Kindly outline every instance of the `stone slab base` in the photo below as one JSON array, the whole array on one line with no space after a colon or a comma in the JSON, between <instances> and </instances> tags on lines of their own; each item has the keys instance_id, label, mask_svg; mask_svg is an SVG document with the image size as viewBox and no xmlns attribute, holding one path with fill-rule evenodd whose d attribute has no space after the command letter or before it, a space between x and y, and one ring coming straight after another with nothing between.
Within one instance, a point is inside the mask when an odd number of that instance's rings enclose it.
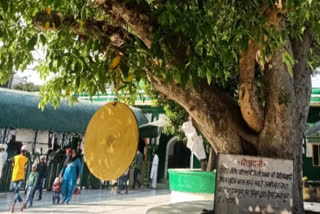
<instances>
[{"instance_id":1,"label":"stone slab base","mask_svg":"<svg viewBox=\"0 0 320 214\"><path fill-rule=\"evenodd\" d=\"M213 202L214 198L214 194L200 193L183 192L177 191L171 191L171 203L175 203L189 201L195 201L212 200Z\"/></svg>"}]
</instances>

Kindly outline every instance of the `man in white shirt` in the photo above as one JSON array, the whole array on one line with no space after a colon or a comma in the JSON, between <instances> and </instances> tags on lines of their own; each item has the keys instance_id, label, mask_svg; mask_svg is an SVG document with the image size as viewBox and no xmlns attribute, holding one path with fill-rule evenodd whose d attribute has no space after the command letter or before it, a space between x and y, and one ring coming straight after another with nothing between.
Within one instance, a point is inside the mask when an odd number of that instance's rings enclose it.
<instances>
[{"instance_id":1,"label":"man in white shirt","mask_svg":"<svg viewBox=\"0 0 320 214\"><path fill-rule=\"evenodd\" d=\"M151 187L155 189L157 186L157 175L159 160L159 158L156 152L153 158L151 171L150 175L150 179L152 179L152 183Z\"/></svg>"}]
</instances>

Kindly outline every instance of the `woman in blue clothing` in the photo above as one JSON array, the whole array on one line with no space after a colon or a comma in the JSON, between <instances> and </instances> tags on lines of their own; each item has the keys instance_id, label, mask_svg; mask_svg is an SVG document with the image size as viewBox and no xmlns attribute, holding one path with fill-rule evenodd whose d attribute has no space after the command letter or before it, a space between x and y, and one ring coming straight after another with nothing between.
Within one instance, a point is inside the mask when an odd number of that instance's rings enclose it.
<instances>
[{"instance_id":1,"label":"woman in blue clothing","mask_svg":"<svg viewBox=\"0 0 320 214\"><path fill-rule=\"evenodd\" d=\"M81 161L77 154L76 150L72 150L71 153L71 157L69 157L67 161L66 161L61 173L60 172L60 176L62 179L62 183L61 190L63 198L63 203L69 204L69 203L72 198L73 190L74 192L77 183L77 179L79 179L81 174L82 174L82 166Z\"/></svg>"}]
</instances>

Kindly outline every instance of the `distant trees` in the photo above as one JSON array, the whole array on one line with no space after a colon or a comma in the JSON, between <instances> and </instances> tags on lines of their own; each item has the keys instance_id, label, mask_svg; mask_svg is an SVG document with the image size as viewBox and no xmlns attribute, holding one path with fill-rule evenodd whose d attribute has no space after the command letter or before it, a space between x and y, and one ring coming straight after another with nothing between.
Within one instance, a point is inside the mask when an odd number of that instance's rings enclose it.
<instances>
[{"instance_id":1,"label":"distant trees","mask_svg":"<svg viewBox=\"0 0 320 214\"><path fill-rule=\"evenodd\" d=\"M12 88L16 90L27 91L32 92L36 92L40 91L40 86L30 82L26 82L28 83L18 83L13 85Z\"/></svg>"}]
</instances>

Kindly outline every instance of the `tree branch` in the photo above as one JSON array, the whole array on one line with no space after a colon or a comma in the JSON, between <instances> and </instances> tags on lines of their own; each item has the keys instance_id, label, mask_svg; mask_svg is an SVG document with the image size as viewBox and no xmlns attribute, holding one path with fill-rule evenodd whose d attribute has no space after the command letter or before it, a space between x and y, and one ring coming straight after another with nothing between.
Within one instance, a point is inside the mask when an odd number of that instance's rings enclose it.
<instances>
[{"instance_id":1,"label":"tree branch","mask_svg":"<svg viewBox=\"0 0 320 214\"><path fill-rule=\"evenodd\" d=\"M241 53L239 66L240 72L240 81L239 100L241 112L244 119L247 123L249 127L258 133L263 128L264 120L264 108L260 105L257 94L258 89L257 88L257 84L255 78L255 66L256 56L259 49L255 42L253 40L249 40L248 49Z\"/></svg>"},{"instance_id":2,"label":"tree branch","mask_svg":"<svg viewBox=\"0 0 320 214\"><path fill-rule=\"evenodd\" d=\"M182 106L192 117L196 123L196 126L207 139L217 153L230 153L239 154L244 152L241 143L241 138L245 139L249 142L256 145L257 137L255 134L251 134L248 128L242 118L238 106L231 98L227 96L218 88L212 87L205 83L201 85L198 89L190 88L192 87L181 88L176 82L172 81L166 82L152 74L147 73L149 81L151 82L154 88L163 94L169 99L173 100Z\"/></svg>"},{"instance_id":3,"label":"tree branch","mask_svg":"<svg viewBox=\"0 0 320 214\"><path fill-rule=\"evenodd\" d=\"M264 65L259 59L259 47L254 40L250 39L248 43L248 48L246 51L242 51L240 55L239 70L240 68L240 79L239 102L242 115L249 127L258 133L262 130L264 123L265 117L264 113L264 109L261 105L258 98L257 93L258 89L257 87L257 83L255 79L255 69L256 61L260 66L261 70L264 70ZM259 12L259 16L264 16L268 19L267 23L269 26L273 26L279 29L282 16L280 15L285 11L281 10L283 9L284 0L280 0L275 4L273 9L269 9L267 4L262 5ZM267 38L265 35L265 41Z\"/></svg>"},{"instance_id":4,"label":"tree branch","mask_svg":"<svg viewBox=\"0 0 320 214\"><path fill-rule=\"evenodd\" d=\"M94 4L97 7L102 8L105 12L111 14L119 23L119 17L122 21L121 22L129 26L132 31L149 49L152 45L153 39L153 34L154 26L151 19L146 12L149 9L147 4L143 0L138 4L130 5L130 3L122 0L95 0Z\"/></svg>"},{"instance_id":5,"label":"tree branch","mask_svg":"<svg viewBox=\"0 0 320 214\"><path fill-rule=\"evenodd\" d=\"M89 19L83 22L79 22L75 20L72 16L68 17L64 16L64 14L58 11L52 11L50 15L45 11L40 11L35 15L33 22L36 28L42 31L50 29L55 30L59 30L64 27L68 27L74 34L79 35L81 39L86 39L91 37L91 38L99 40L108 40L112 46L117 47L121 47L130 36L130 34L125 30L122 27L110 25L107 21L101 20L97 20ZM45 26L47 22L50 26Z\"/></svg>"},{"instance_id":6,"label":"tree branch","mask_svg":"<svg viewBox=\"0 0 320 214\"><path fill-rule=\"evenodd\" d=\"M145 14L136 10L137 9L130 9L126 7L125 3L115 0L116 1L112 1L112 11L117 15L121 17L130 27L137 37L143 41L148 48L151 48L152 43L153 39L153 32L154 28L151 22L151 18L149 17Z\"/></svg>"},{"instance_id":7,"label":"tree branch","mask_svg":"<svg viewBox=\"0 0 320 214\"><path fill-rule=\"evenodd\" d=\"M143 0L141 0L139 4L131 2L120 0L95 0L94 5L102 10L106 13L110 15L110 23L115 23L123 27L128 26L131 32L141 40L145 44L147 48L151 48L153 41L154 36L154 32L157 27L157 23L153 20L154 18L149 14L151 14L149 5ZM184 68L186 63L188 46L190 46L190 41L180 32L167 32L166 38L160 42L160 46L162 47L163 51L169 53L171 57L167 57L167 63L171 66L173 65L180 68Z\"/></svg>"}]
</instances>

